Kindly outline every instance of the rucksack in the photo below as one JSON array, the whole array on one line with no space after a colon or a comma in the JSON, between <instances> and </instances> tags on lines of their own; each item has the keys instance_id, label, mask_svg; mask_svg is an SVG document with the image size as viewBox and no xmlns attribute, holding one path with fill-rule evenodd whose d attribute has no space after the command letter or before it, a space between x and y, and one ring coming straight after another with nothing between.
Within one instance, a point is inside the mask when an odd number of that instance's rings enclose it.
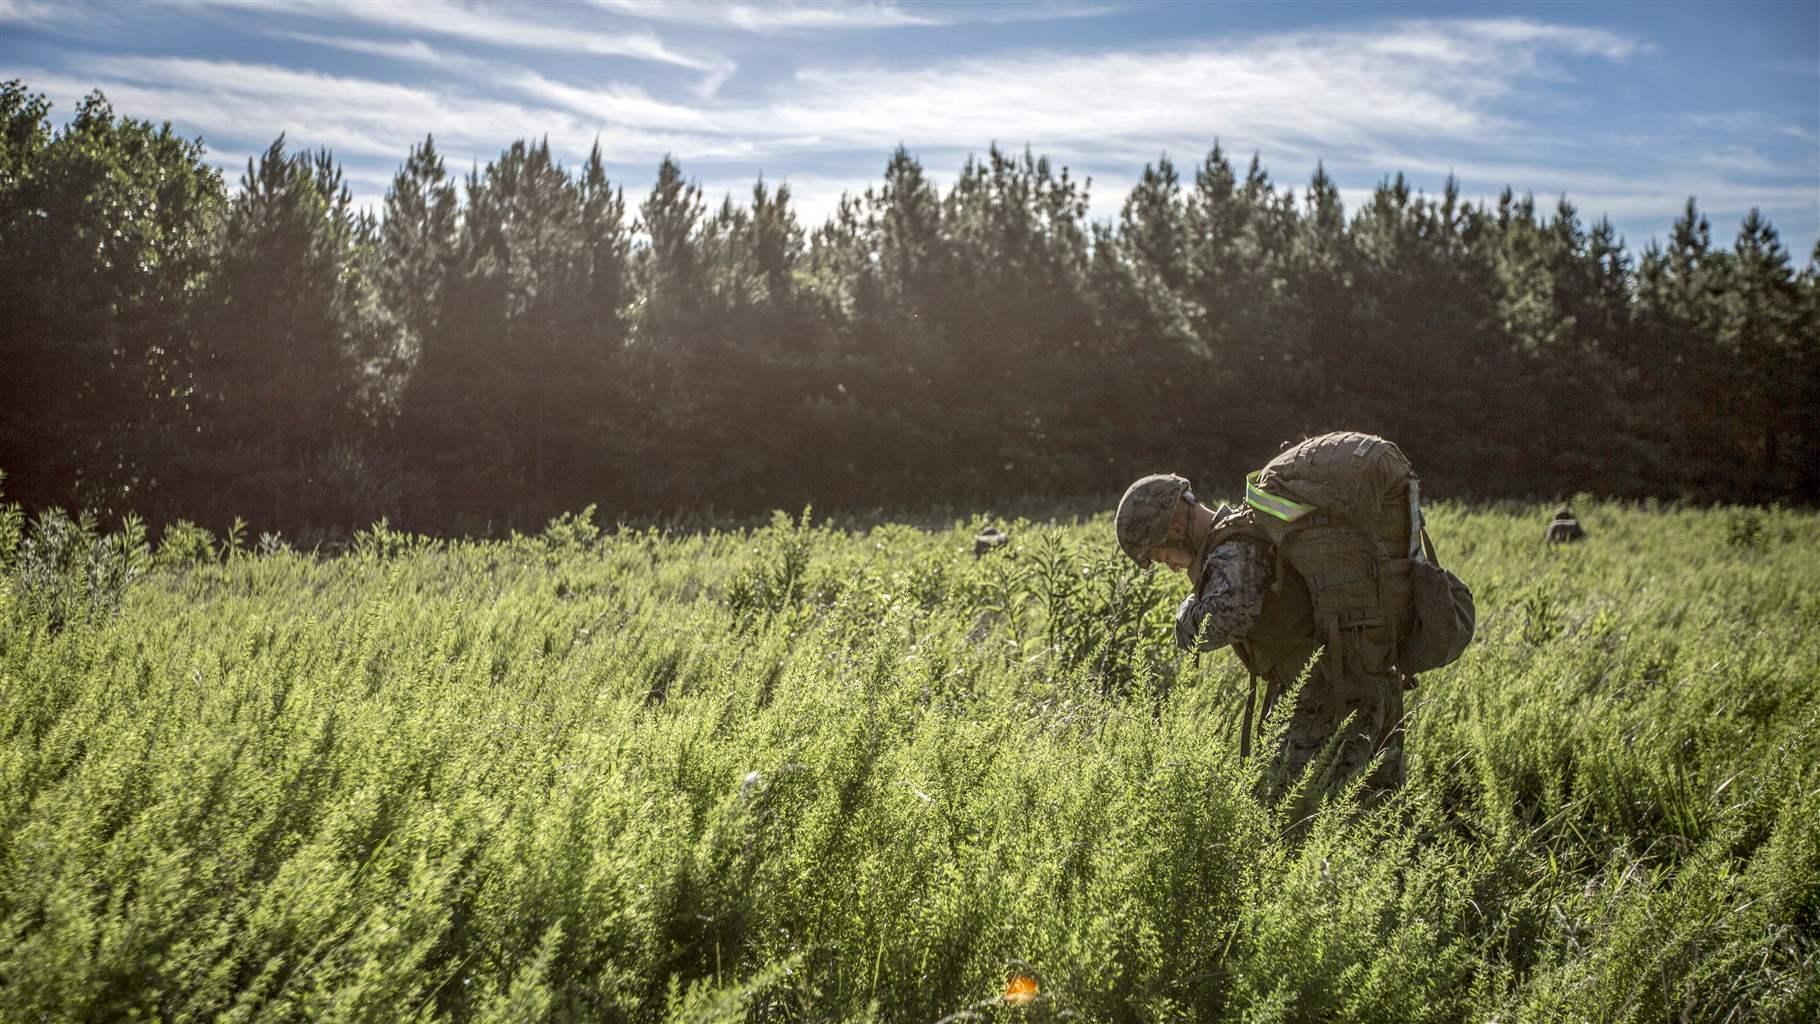
<instances>
[{"instance_id":1,"label":"rucksack","mask_svg":"<svg viewBox=\"0 0 1820 1024\"><path fill-rule=\"evenodd\" d=\"M1422 521L1419 478L1395 443L1366 433L1342 432L1315 436L1287 449L1246 479L1246 506L1216 524L1215 535L1243 533L1266 540L1276 552L1279 586L1284 565L1294 570L1307 586L1319 641L1328 646L1327 667L1338 676L1349 659L1366 674L1409 677L1456 661L1472 637L1476 616L1470 592L1457 576L1440 567Z\"/></svg>"}]
</instances>

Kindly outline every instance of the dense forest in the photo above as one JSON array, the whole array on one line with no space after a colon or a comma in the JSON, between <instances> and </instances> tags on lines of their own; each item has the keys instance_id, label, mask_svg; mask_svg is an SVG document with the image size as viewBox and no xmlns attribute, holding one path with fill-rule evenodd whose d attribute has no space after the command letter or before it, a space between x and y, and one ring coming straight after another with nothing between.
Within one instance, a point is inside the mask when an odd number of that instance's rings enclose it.
<instances>
[{"instance_id":1,"label":"dense forest","mask_svg":"<svg viewBox=\"0 0 1820 1024\"><path fill-rule=\"evenodd\" d=\"M787 184L763 182L715 206L671 159L642 198L607 178L599 148L578 168L563 167L544 142L522 140L459 180L428 138L410 148L378 213L354 207L331 153L291 151L280 137L230 190L197 141L115 112L97 93L54 129L47 100L15 80L0 92L0 464L11 500L220 524L241 515L262 530L311 531L390 521L428 532L496 531L595 503L609 519L708 507L722 513L1105 495L1107 506L1136 474L1174 468L1218 492L1287 443L1323 429L1362 428L1397 439L1421 469L1430 494L1476 498L1600 494L1710 501L1815 501L1820 482L1820 249L1800 268L1755 211L1726 248L1690 198L1666 243L1632 254L1608 222L1585 223L1566 198L1549 207L1507 190L1494 204L1464 202L1454 183L1428 197L1397 176L1350 213L1324 171L1293 189L1215 147L1191 169L1160 158L1126 197L1115 223L1088 219L1087 185L1042 157L990 148L943 192L904 148L889 156L882 179L817 227L797 222Z\"/></svg>"}]
</instances>

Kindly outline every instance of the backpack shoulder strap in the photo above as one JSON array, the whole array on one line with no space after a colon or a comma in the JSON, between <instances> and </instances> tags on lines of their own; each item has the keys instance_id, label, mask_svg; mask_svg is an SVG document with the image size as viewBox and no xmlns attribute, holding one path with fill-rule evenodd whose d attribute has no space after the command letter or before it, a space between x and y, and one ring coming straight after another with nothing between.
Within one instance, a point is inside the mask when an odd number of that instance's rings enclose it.
<instances>
[{"instance_id":1,"label":"backpack shoulder strap","mask_svg":"<svg viewBox=\"0 0 1820 1024\"><path fill-rule=\"evenodd\" d=\"M1314 505L1301 502L1286 496L1272 493L1264 488L1261 482L1262 470L1246 475L1246 505L1282 523L1292 523L1315 511Z\"/></svg>"}]
</instances>

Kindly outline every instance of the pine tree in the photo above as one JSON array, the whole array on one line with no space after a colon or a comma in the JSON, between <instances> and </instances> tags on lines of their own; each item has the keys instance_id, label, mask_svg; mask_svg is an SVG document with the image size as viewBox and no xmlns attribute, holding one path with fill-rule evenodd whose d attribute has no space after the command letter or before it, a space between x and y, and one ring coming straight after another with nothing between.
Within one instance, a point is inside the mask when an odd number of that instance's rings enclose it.
<instances>
[{"instance_id":1,"label":"pine tree","mask_svg":"<svg viewBox=\"0 0 1820 1024\"><path fill-rule=\"evenodd\" d=\"M1121 208L1119 230L1133 259L1159 277L1161 285L1176 294L1187 286L1189 256L1187 213L1178 175L1173 164L1166 155L1153 165L1147 165Z\"/></svg>"},{"instance_id":2,"label":"pine tree","mask_svg":"<svg viewBox=\"0 0 1820 1024\"><path fill-rule=\"evenodd\" d=\"M1270 230L1262 247L1266 266L1286 266L1280 277L1293 300L1278 318L1283 325L1246 366L1254 375L1237 383L1242 392L1277 396L1276 406L1266 412L1263 425L1279 443L1291 437L1366 421L1359 388L1348 382L1357 380L1362 354L1350 351L1360 338L1358 305L1370 297L1357 288L1358 258L1346 226L1344 209L1337 185L1318 163L1297 215L1293 194L1285 190L1273 212L1262 218ZM1274 255L1285 250L1284 233L1289 235L1288 256Z\"/></svg>"},{"instance_id":3,"label":"pine tree","mask_svg":"<svg viewBox=\"0 0 1820 1024\"><path fill-rule=\"evenodd\" d=\"M365 284L356 265L360 227L338 165L327 151L289 154L281 135L261 156L249 160L240 191L227 208L218 273L211 283L209 321L203 336L208 361L199 375L204 382L213 451L205 467L214 475L223 498L255 511L275 528L363 513L339 503L355 488L339 474L360 472L354 451L362 444L369 332L360 317ZM242 488L252 486L260 501Z\"/></svg>"},{"instance_id":4,"label":"pine tree","mask_svg":"<svg viewBox=\"0 0 1820 1024\"><path fill-rule=\"evenodd\" d=\"M1820 501L1820 241L1817 241L1807 263L1796 280L1801 298L1801 321L1795 334L1795 359L1801 396L1795 404L1796 436L1791 447L1789 461L1796 471L1794 495L1798 500L1809 502Z\"/></svg>"},{"instance_id":5,"label":"pine tree","mask_svg":"<svg viewBox=\"0 0 1820 1024\"><path fill-rule=\"evenodd\" d=\"M639 227L649 240L636 257L639 285L645 299L642 317L636 328L641 344L676 347L694 344L698 330L693 313L699 308L706 283L698 233L705 209L700 186L684 178L680 165L668 156L660 163L656 183L639 209Z\"/></svg>"},{"instance_id":6,"label":"pine tree","mask_svg":"<svg viewBox=\"0 0 1820 1024\"><path fill-rule=\"evenodd\" d=\"M1748 490L1740 496L1763 501L1788 492L1794 481L1786 458L1799 428L1799 404L1803 396L1802 365L1814 343L1811 335L1803 337L1803 297L1787 252L1772 225L1754 207L1743 220L1731 259L1727 260L1717 342L1729 373L1737 434L1748 475L1741 481Z\"/></svg>"},{"instance_id":7,"label":"pine tree","mask_svg":"<svg viewBox=\"0 0 1820 1024\"><path fill-rule=\"evenodd\" d=\"M613 185L606 176L600 144L594 143L580 176L581 242L585 259L587 285L578 298L582 306L581 318L589 326L592 342L608 358L624 345L628 328L627 308L632 298L631 259L631 233L626 218L627 210L622 189Z\"/></svg>"},{"instance_id":8,"label":"pine tree","mask_svg":"<svg viewBox=\"0 0 1820 1024\"><path fill-rule=\"evenodd\" d=\"M1201 350L1217 366L1245 339L1258 339L1270 318L1269 306L1272 289L1265 286L1271 270L1254 229L1272 189L1255 158L1242 190L1230 163L1217 142L1195 174L1195 187L1185 207L1187 258L1184 305Z\"/></svg>"},{"instance_id":9,"label":"pine tree","mask_svg":"<svg viewBox=\"0 0 1820 1024\"><path fill-rule=\"evenodd\" d=\"M383 300L402 328L401 355L407 362L416 358L425 339L435 334L443 303L443 293L457 247L458 207L456 188L447 177L442 158L430 136L420 144L413 147L385 196L379 251L379 284Z\"/></svg>"},{"instance_id":10,"label":"pine tree","mask_svg":"<svg viewBox=\"0 0 1820 1024\"><path fill-rule=\"evenodd\" d=\"M606 180L597 151L576 181L554 160L548 142L519 140L484 168L470 174L455 259L445 284L447 298L410 385L410 446L443 477L445 501L484 522L533 522L594 499L599 482L592 430L613 398L609 367L623 346L626 260L629 242L623 225L623 200Z\"/></svg>"},{"instance_id":11,"label":"pine tree","mask_svg":"<svg viewBox=\"0 0 1820 1024\"><path fill-rule=\"evenodd\" d=\"M1008 466L1026 473L1055 473L1053 431L1086 431L1091 425L1068 416L1064 397L1079 390L1070 364L1089 348L1083 340L1092 315L1083 295L1087 260L1086 187L1028 151L1017 158L991 146L984 161L969 160L943 202L942 223L958 263L973 270L950 288L948 301L928 314L939 322L945 347L934 354L930 368L935 403L943 409L954 439L942 455L950 464L965 467L981 482Z\"/></svg>"},{"instance_id":12,"label":"pine tree","mask_svg":"<svg viewBox=\"0 0 1820 1024\"><path fill-rule=\"evenodd\" d=\"M876 194L868 191L868 257L875 265L886 307L878 311L893 320L919 320L937 313L943 306L942 298L957 277L949 241L944 232L941 200L917 160L900 145L887 164L882 185Z\"/></svg>"}]
</instances>

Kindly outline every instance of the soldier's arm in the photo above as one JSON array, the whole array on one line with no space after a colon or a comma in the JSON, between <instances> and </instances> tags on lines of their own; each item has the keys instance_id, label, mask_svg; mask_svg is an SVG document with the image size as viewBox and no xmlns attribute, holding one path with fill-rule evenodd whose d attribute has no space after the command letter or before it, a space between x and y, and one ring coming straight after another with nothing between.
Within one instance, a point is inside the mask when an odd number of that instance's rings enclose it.
<instances>
[{"instance_id":1,"label":"soldier's arm","mask_svg":"<svg viewBox=\"0 0 1820 1024\"><path fill-rule=\"evenodd\" d=\"M1209 553L1201 568L1199 590L1181 603L1176 616L1176 643L1184 650L1214 650L1246 637L1259 616L1264 596L1270 584L1271 567L1268 548L1261 543L1245 538L1238 538L1218 545Z\"/></svg>"}]
</instances>

